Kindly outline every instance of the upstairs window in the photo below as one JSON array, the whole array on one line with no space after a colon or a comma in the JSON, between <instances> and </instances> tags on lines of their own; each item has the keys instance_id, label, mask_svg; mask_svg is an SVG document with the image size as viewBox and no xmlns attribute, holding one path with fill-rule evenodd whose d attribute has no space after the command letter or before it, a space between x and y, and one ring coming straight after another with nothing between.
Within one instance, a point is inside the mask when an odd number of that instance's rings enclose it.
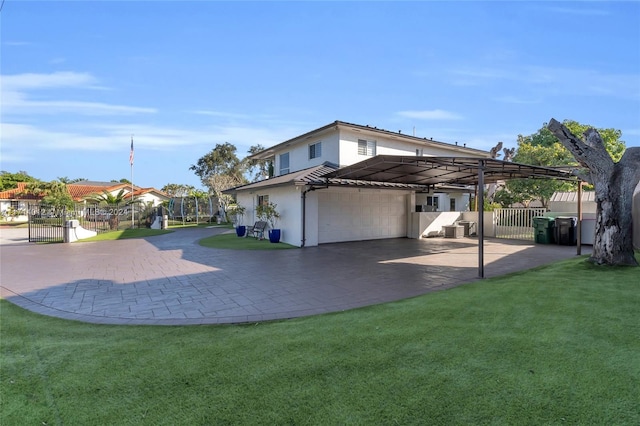
<instances>
[{"instance_id":1,"label":"upstairs window","mask_svg":"<svg viewBox=\"0 0 640 426\"><path fill-rule=\"evenodd\" d=\"M322 149L321 142L319 142L309 145L309 159L312 159L321 157L322 153Z\"/></svg>"},{"instance_id":2,"label":"upstairs window","mask_svg":"<svg viewBox=\"0 0 640 426\"><path fill-rule=\"evenodd\" d=\"M358 154L360 155L371 156L375 156L376 154L376 141L371 141L360 139L358 141Z\"/></svg>"},{"instance_id":3,"label":"upstairs window","mask_svg":"<svg viewBox=\"0 0 640 426\"><path fill-rule=\"evenodd\" d=\"M289 173L290 169L289 160L289 152L282 154L279 157L279 164L280 166L279 171L279 175L283 175Z\"/></svg>"}]
</instances>

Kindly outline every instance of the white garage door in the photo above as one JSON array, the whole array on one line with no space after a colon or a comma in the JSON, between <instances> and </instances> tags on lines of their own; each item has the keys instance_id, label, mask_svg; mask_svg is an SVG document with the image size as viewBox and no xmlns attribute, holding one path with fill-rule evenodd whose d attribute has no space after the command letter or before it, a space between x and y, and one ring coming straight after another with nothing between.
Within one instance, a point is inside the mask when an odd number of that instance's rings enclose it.
<instances>
[{"instance_id":1,"label":"white garage door","mask_svg":"<svg viewBox=\"0 0 640 426\"><path fill-rule=\"evenodd\" d=\"M406 194L397 192L376 192L364 190L360 192L354 191L318 191L318 239L319 243L351 241L374 239L403 237L407 236L407 219Z\"/></svg>"}]
</instances>

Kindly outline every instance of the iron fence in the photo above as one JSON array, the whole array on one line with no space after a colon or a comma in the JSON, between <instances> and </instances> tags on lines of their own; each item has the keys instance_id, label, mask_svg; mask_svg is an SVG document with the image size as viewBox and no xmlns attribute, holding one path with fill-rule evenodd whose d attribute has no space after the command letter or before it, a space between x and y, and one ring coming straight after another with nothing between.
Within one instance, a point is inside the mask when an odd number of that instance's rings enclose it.
<instances>
[{"instance_id":1,"label":"iron fence","mask_svg":"<svg viewBox=\"0 0 640 426\"><path fill-rule=\"evenodd\" d=\"M134 228L149 227L158 214L158 208L141 204L122 204L105 206L103 205L82 203L76 204L74 208L56 207L34 204L28 206L29 242L64 242L64 227L67 220L77 220L82 228L99 233Z\"/></svg>"}]
</instances>

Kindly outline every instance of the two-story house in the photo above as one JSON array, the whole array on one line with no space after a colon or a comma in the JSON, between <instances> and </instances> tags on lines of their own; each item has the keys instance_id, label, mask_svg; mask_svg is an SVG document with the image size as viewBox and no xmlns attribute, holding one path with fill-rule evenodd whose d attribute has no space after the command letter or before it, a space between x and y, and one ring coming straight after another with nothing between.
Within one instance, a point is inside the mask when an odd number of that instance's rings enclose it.
<instances>
[{"instance_id":1,"label":"two-story house","mask_svg":"<svg viewBox=\"0 0 640 426\"><path fill-rule=\"evenodd\" d=\"M271 161L273 174L267 179L235 188L228 192L235 193L238 203L246 208L244 224L253 224L256 219L255 210L258 205L267 201L275 203L281 216L277 226L281 231L281 241L297 246L312 246L325 243L412 236L411 215L415 212L443 212L468 210L471 188L437 188L428 192L421 188L411 185L355 181L334 178L329 182L321 176L342 167L349 166L377 155L432 156L489 158L491 153L456 144L450 144L366 126L337 121L295 137L255 154L250 158Z\"/></svg>"}]
</instances>

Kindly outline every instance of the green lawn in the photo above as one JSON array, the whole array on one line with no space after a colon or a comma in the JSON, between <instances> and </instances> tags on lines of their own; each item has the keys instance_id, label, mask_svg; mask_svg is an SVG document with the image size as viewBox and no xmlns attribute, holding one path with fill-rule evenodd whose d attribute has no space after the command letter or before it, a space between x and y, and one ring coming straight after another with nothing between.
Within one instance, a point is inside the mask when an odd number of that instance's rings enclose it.
<instances>
[{"instance_id":1,"label":"green lawn","mask_svg":"<svg viewBox=\"0 0 640 426\"><path fill-rule=\"evenodd\" d=\"M86 238L78 241L79 242L102 241L107 241L123 239L134 238L140 238L164 234L174 232L170 230L161 230L145 228L136 228L134 229L128 229L113 231L105 232L97 235L93 237Z\"/></svg>"},{"instance_id":2,"label":"green lawn","mask_svg":"<svg viewBox=\"0 0 640 426\"><path fill-rule=\"evenodd\" d=\"M214 424L379 425L408 424L457 425L485 424L512 425L566 424L639 425L640 421L640 269L594 267L577 258L527 272L483 281L399 302L333 314L276 322L245 325L171 327L91 325L38 316L1 300L0 425L207 425Z\"/></svg>"}]
</instances>

